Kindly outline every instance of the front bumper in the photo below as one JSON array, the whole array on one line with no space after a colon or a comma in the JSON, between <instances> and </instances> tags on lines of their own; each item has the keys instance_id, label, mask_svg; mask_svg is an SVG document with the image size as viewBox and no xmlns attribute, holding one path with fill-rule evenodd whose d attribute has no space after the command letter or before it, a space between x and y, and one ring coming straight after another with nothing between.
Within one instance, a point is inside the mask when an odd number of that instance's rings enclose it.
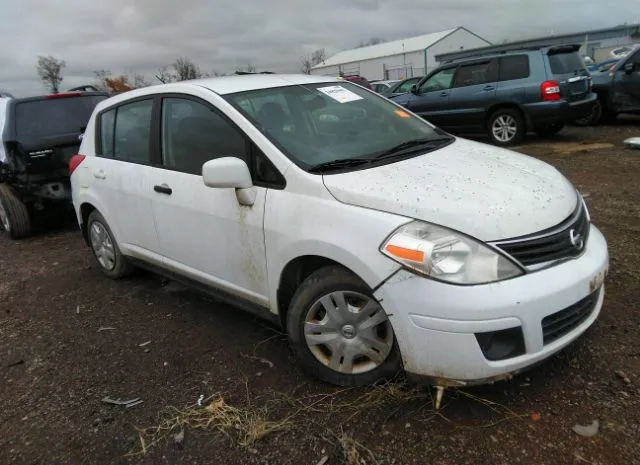
<instances>
[{"instance_id":1,"label":"front bumper","mask_svg":"<svg viewBox=\"0 0 640 465\"><path fill-rule=\"evenodd\" d=\"M402 356L405 370L408 375L427 379L436 384L447 385L477 384L507 378L542 361L563 348L580 336L598 317L604 298L603 282L609 263L606 240L596 227L591 226L590 237L583 253L579 257L545 269L529 273L517 278L485 285L457 286L423 278L401 269L374 293L389 315ZM475 334L504 330L515 327L521 328L524 344L523 354L502 360L487 360ZM545 344L542 325L542 319L574 305L593 293L595 301L587 316L560 337Z\"/></svg>"},{"instance_id":2,"label":"front bumper","mask_svg":"<svg viewBox=\"0 0 640 465\"><path fill-rule=\"evenodd\" d=\"M571 123L580 119L588 117L592 112L598 96L594 93L590 93L587 97L579 101L571 102L564 100L541 102L522 105L526 116L528 127L532 129L546 125L558 123L562 124L567 123Z\"/></svg>"}]
</instances>

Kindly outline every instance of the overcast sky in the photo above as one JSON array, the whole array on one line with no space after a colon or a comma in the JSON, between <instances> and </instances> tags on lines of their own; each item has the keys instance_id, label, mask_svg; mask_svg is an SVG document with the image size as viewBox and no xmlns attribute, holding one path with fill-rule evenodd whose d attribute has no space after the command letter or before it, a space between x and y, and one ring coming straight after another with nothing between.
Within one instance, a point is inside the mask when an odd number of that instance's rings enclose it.
<instances>
[{"instance_id":1,"label":"overcast sky","mask_svg":"<svg viewBox=\"0 0 640 465\"><path fill-rule=\"evenodd\" d=\"M62 89L92 81L93 70L108 69L115 74L136 72L151 78L155 70L181 56L189 57L204 71L230 72L251 63L262 69L299 72L302 56L317 48L325 47L329 55L373 37L380 37L390 40L463 26L491 41L514 39L612 26L626 22L640 22L637 0L257 0L0 0L0 88L21 96L42 93L45 89L36 77L36 55L52 55L67 62Z\"/></svg>"}]
</instances>

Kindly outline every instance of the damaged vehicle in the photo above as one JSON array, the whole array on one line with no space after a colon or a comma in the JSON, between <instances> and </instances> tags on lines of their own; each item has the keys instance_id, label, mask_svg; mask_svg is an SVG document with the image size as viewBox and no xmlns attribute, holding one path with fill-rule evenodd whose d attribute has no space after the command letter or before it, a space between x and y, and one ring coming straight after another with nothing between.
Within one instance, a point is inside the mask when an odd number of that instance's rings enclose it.
<instances>
[{"instance_id":1,"label":"damaged vehicle","mask_svg":"<svg viewBox=\"0 0 640 465\"><path fill-rule=\"evenodd\" d=\"M602 122L609 122L615 119L620 114L640 114L640 46L634 46L627 55L611 66L592 73L593 90L597 95L597 101L591 112L587 117L576 122L581 125L596 125Z\"/></svg>"},{"instance_id":2,"label":"damaged vehicle","mask_svg":"<svg viewBox=\"0 0 640 465\"><path fill-rule=\"evenodd\" d=\"M70 212L71 194L69 180L68 163L72 155L77 153L84 130L95 105L102 100L108 98L108 94L101 92L70 92L35 97L12 99L0 99L0 230L13 239L19 239L30 235L34 221L60 215L64 211Z\"/></svg>"},{"instance_id":3,"label":"damaged vehicle","mask_svg":"<svg viewBox=\"0 0 640 465\"><path fill-rule=\"evenodd\" d=\"M79 225L101 271L110 278L123 278L140 266L230 301L285 328L301 365L316 378L339 385L367 385L405 371L412 378L447 386L492 382L537 364L576 340L597 320L603 303L605 274L609 263L606 239L591 222L586 203L574 186L552 166L525 155L448 135L404 108L367 89L338 78L290 75L243 75L160 85L117 95L97 105L78 153L70 162L73 201Z\"/></svg>"}]
</instances>

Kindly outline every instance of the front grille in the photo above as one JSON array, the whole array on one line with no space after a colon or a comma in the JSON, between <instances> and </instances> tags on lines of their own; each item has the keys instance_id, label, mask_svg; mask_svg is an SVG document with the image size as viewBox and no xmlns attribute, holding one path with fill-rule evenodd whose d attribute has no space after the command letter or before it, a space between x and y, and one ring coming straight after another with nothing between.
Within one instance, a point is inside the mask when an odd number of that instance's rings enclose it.
<instances>
[{"instance_id":1,"label":"front grille","mask_svg":"<svg viewBox=\"0 0 640 465\"><path fill-rule=\"evenodd\" d=\"M599 289L583 299L565 309L548 316L542 320L543 342L546 345L560 338L578 326L588 318L595 308L600 293Z\"/></svg>"},{"instance_id":2,"label":"front grille","mask_svg":"<svg viewBox=\"0 0 640 465\"><path fill-rule=\"evenodd\" d=\"M579 206L573 214L559 225L541 232L508 241L498 243L495 245L526 267L577 256L582 252L587 242L590 226L589 219L585 208L581 201Z\"/></svg>"}]
</instances>

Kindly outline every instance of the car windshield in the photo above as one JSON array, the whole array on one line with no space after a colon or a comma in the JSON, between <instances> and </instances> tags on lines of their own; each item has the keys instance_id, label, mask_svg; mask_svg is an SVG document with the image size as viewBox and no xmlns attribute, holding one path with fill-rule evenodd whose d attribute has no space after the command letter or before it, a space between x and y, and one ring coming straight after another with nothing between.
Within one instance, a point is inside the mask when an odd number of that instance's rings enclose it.
<instances>
[{"instance_id":1,"label":"car windshield","mask_svg":"<svg viewBox=\"0 0 640 465\"><path fill-rule=\"evenodd\" d=\"M236 93L226 96L227 100L247 117L295 163L306 170L329 162L358 159L368 159L386 154L395 147L417 141L441 140L447 136L420 119L413 116L384 98L347 82L342 81L281 87Z\"/></svg>"}]
</instances>

